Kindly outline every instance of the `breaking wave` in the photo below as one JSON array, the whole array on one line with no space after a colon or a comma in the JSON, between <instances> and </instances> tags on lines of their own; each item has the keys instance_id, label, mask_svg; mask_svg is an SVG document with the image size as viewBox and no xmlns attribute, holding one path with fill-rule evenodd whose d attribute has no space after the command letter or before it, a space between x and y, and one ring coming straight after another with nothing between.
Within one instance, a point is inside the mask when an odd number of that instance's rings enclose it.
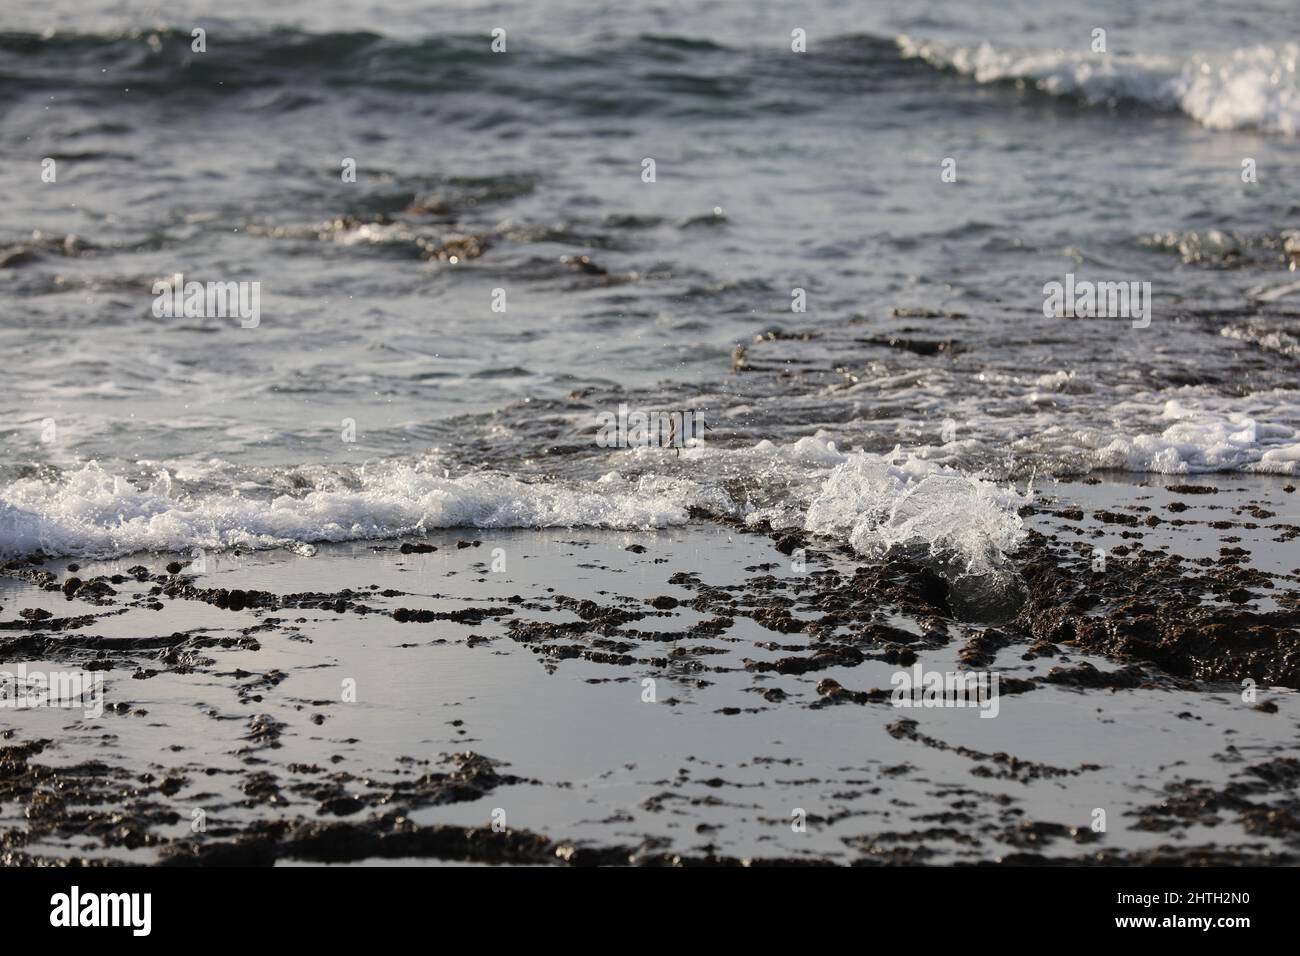
<instances>
[{"instance_id":1,"label":"breaking wave","mask_svg":"<svg viewBox=\"0 0 1300 956\"><path fill-rule=\"evenodd\" d=\"M245 493L239 481L224 490L190 491L168 470L136 482L91 463L57 477L24 477L0 490L0 555L32 554L109 557L137 552L275 548L322 542L388 539L445 528L552 528L654 529L687 523L694 508L781 527L795 527L846 542L865 557L879 555L894 545L924 545L936 554L959 555L968 571L991 570L1018 539L1017 495L899 451L885 456L838 452L833 442L815 436L781 447L765 441L751 449L696 449L702 480L649 474L627 479L615 471L587 481L527 482L502 474L480 473L453 478L422 463L383 462L346 476L320 476L315 486L295 493ZM779 481L773 507L734 494L730 487L742 473L741 485L765 475Z\"/></svg>"},{"instance_id":2,"label":"breaking wave","mask_svg":"<svg viewBox=\"0 0 1300 956\"><path fill-rule=\"evenodd\" d=\"M656 449L635 449L611 454L605 475L587 479L528 481L498 472L475 472L454 478L432 460L382 460L353 470L344 466L262 470L255 474L216 459L204 466L132 468L133 479L93 462L52 475L47 469L0 486L0 556L32 554L109 557L137 552L292 547L307 543L389 539L447 528L559 528L655 529L685 524L699 513L721 515L778 528L795 528L848 543L862 557L875 558L895 547L923 550L970 575L997 571L1023 533L1017 511L1032 496L946 462L951 446L897 447L885 454L840 450L825 432L785 444L763 441L748 447L705 446L684 450L678 458ZM1200 408L1169 399L1154 418L1156 429L1136 425L1151 411L1144 403L1113 409L1116 418L1133 418L1130 431L1048 428L1038 438L1074 447L1092 469L1179 474L1210 472L1300 473L1300 430L1235 410Z\"/></svg>"},{"instance_id":3,"label":"breaking wave","mask_svg":"<svg viewBox=\"0 0 1300 956\"><path fill-rule=\"evenodd\" d=\"M671 482L603 480L576 485L528 484L503 475L481 474L451 479L413 465L395 464L360 474L354 488L319 488L300 495L281 495L267 500L242 495L238 489L199 495L176 494L170 474L162 472L144 487L90 464L57 480L19 479L0 492L0 554L23 554L39 551L52 555L116 556L141 551L188 551L192 549L273 548L303 543L385 539L451 527L487 528L550 527L656 528L685 523L692 498Z\"/></svg>"},{"instance_id":4,"label":"breaking wave","mask_svg":"<svg viewBox=\"0 0 1300 956\"><path fill-rule=\"evenodd\" d=\"M1134 105L1181 111L1207 128L1223 130L1248 128L1294 136L1300 129L1300 79L1297 75L1300 45L1287 43L1274 47L1259 45L1220 57L1196 54L1184 59L1150 55L1096 54L1056 50L1036 53L1000 50L987 43L963 46L938 44L903 36L897 40L902 55L966 75L981 83L1024 83L1051 95L1075 98L1092 105Z\"/></svg>"},{"instance_id":5,"label":"breaking wave","mask_svg":"<svg viewBox=\"0 0 1300 956\"><path fill-rule=\"evenodd\" d=\"M877 559L893 548L920 548L942 561L959 561L965 573L981 576L1000 572L1007 553L1015 549L1022 537L1022 523L1014 507L1027 499L987 482L954 473L916 459L900 465L857 452L834 469L808 510L805 528L812 533L845 539L862 556Z\"/></svg>"}]
</instances>

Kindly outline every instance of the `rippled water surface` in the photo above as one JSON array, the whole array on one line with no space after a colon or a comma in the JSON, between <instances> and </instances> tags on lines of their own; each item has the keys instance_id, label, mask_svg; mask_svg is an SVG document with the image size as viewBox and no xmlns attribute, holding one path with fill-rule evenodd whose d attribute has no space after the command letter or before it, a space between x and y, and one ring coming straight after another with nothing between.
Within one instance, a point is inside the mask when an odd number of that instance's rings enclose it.
<instances>
[{"instance_id":1,"label":"rippled water surface","mask_svg":"<svg viewBox=\"0 0 1300 956\"><path fill-rule=\"evenodd\" d=\"M974 496L1011 512L1031 480L1100 471L1300 471L1300 276L1296 276L1300 12L1272 0L1196 9L1180 3L1100 4L1085 13L1060 0L978 11L963 3L816 3L797 13L783 4L662 3L595 10L590 4L228 3L216 19L199 4L114 4L106 13L61 0L6 10L0 23L0 351L0 549L81 553L375 537L435 525L658 525L688 521L691 506L818 526L829 492L890 503L924 481L939 509ZM623 402L649 409L701 409L712 427L703 450L607 449L594 441L596 417ZM1043 316L1043 285L1064 276L1152 283L1152 323ZM152 284L179 271L189 280L261 282L261 322L154 317ZM207 53L191 52L190 29L207 29ZM1095 27L1107 29L1107 54L1090 51ZM794 28L807 30L807 53L790 52ZM490 52L495 27L507 30L507 53ZM41 182L43 158L56 160L57 182ZM956 159L957 182L940 180L943 159ZM343 159L356 159L357 182L341 181ZM791 311L793 289L805 290L806 312ZM656 160L656 182L642 181L644 158ZM1258 182L1242 182L1244 159L1254 160Z\"/></svg>"}]
</instances>

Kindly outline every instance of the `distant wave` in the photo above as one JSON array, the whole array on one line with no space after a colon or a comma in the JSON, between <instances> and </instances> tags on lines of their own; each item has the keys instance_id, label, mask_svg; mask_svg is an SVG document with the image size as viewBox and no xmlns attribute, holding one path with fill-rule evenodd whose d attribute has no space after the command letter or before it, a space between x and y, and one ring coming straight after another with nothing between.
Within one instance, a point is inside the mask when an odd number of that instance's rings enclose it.
<instances>
[{"instance_id":1,"label":"distant wave","mask_svg":"<svg viewBox=\"0 0 1300 956\"><path fill-rule=\"evenodd\" d=\"M157 28L110 34L0 32L0 79L18 88L97 87L118 91L128 81L134 91L162 95L203 91L220 97L267 85L343 89L353 86L413 93L454 92L463 95L482 90L522 94L547 92L530 88L530 80L549 73L563 80L604 78L604 82L627 86L656 77L678 83L682 93L725 98L740 87L708 70L681 71L681 62L705 62L714 55L741 53L709 42L668 36L646 35L615 39L590 49L568 50L532 43L510 51L507 58L492 52L489 38L481 34L440 34L413 39L397 38L366 31L316 33L283 27L256 33L225 32L209 35L207 53L193 53L188 30ZM583 88L563 87L564 95L578 102L604 97L599 84ZM647 72L628 76L623 63L638 62Z\"/></svg>"},{"instance_id":2,"label":"distant wave","mask_svg":"<svg viewBox=\"0 0 1300 956\"><path fill-rule=\"evenodd\" d=\"M359 84L410 88L416 91L455 88L457 70L494 56L484 43L461 37L437 37L415 42L399 41L366 31L319 33L284 28L255 34L210 36L207 53L193 53L189 31L159 29L107 34L54 33L50 34L0 33L0 77L17 88L73 87L115 89L128 82L136 92L158 95L186 94L202 90L222 97L252 88L293 84L344 86Z\"/></svg>"},{"instance_id":3,"label":"distant wave","mask_svg":"<svg viewBox=\"0 0 1300 956\"><path fill-rule=\"evenodd\" d=\"M232 97L250 89L292 87L296 107L327 91L359 87L406 93L497 94L592 115L625 115L629 109L688 109L691 102L751 102L755 109L793 109L786 97L803 95L808 109L841 89L846 76L910 78L926 83L927 66L971 77L979 83L1029 85L1044 93L1092 105L1121 105L1180 111L1212 130L1250 128L1293 136L1300 130L1300 46L1294 43L1241 49L1226 57L1192 55L1184 59L1158 56L1000 50L990 44L948 45L902 36L894 40L864 33L827 39L807 61L775 48L733 48L693 38L648 34L612 40L594 49L560 49L534 44L509 53L511 69L505 71L483 35L440 35L408 40L362 31L318 33L285 28L245 35L225 34L202 55L191 52L189 32L169 29L139 30L110 35L0 33L0 79L14 92L64 88L101 89L116 96L123 85L146 95Z\"/></svg>"},{"instance_id":4,"label":"distant wave","mask_svg":"<svg viewBox=\"0 0 1300 956\"><path fill-rule=\"evenodd\" d=\"M902 36L896 41L903 56L966 75L981 83L1024 83L1050 95L1074 98L1091 105L1127 105L1181 111L1207 128L1223 130L1247 128L1293 136L1300 130L1300 46L1295 43L1239 49L1224 58L1195 54L1183 59L1160 56L1082 53L1058 50L1033 53L1000 50L987 43L966 46L937 44Z\"/></svg>"}]
</instances>

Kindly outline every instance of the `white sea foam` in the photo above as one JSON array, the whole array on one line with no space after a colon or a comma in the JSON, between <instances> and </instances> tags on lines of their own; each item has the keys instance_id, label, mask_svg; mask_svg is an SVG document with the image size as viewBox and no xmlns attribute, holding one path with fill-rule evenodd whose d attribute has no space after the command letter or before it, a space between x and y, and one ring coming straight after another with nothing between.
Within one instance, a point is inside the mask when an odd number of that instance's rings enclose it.
<instances>
[{"instance_id":1,"label":"white sea foam","mask_svg":"<svg viewBox=\"0 0 1300 956\"><path fill-rule=\"evenodd\" d=\"M303 492L273 496L244 494L249 483L218 461L205 470L189 463L183 473L206 486L223 479L228 490L182 494L172 472L161 468L149 482L131 481L91 463L53 480L25 477L0 490L0 554L22 554L40 550L52 555L115 556L140 551L185 552L194 549L301 547L304 543L392 538L438 528L539 528L550 527L657 528L686 523L691 506L701 505L757 523L766 520L845 540L865 555L897 544L927 544L935 550L959 553L972 568L987 568L1014 539L1020 525L1006 498L989 485L898 450L886 457L842 452L821 433L783 446L764 441L745 449L693 448L682 453L698 460L698 480L649 474L632 480L613 470L590 482L529 483L493 473L451 478L419 465L388 462L346 476L334 470L307 469L316 486ZM720 486L733 478L745 484L768 480L778 489L764 504L752 497L734 501Z\"/></svg>"},{"instance_id":2,"label":"white sea foam","mask_svg":"<svg viewBox=\"0 0 1300 956\"><path fill-rule=\"evenodd\" d=\"M1253 322L1230 324L1220 329L1221 336L1253 344L1264 350L1286 355L1300 355L1300 336L1281 328L1272 328Z\"/></svg>"},{"instance_id":3,"label":"white sea foam","mask_svg":"<svg viewBox=\"0 0 1300 956\"><path fill-rule=\"evenodd\" d=\"M1022 523L1014 508L1026 499L1011 491L912 457L896 465L890 458L856 453L835 467L808 509L805 528L812 533L846 539L858 554L877 558L894 546L918 546L943 559L958 558L970 574L985 575L999 571L1006 553L1016 547L1022 536Z\"/></svg>"},{"instance_id":4,"label":"white sea foam","mask_svg":"<svg viewBox=\"0 0 1300 956\"><path fill-rule=\"evenodd\" d=\"M1297 74L1300 46L1295 43L1239 49L1226 56L1192 55L1185 59L1153 55L1099 54L1063 51L1023 52L998 49L987 43L969 46L938 44L903 36L896 41L903 55L969 75L981 84L1012 80L1027 82L1050 94L1077 96L1092 104L1127 99L1160 108L1176 108L1212 130L1249 128L1294 136L1300 129L1300 78Z\"/></svg>"},{"instance_id":5,"label":"white sea foam","mask_svg":"<svg viewBox=\"0 0 1300 956\"><path fill-rule=\"evenodd\" d=\"M785 492L775 504L748 508L742 514L751 525L766 521L777 527L799 526L811 533L843 541L864 557L878 557L894 546L922 549L946 562L954 560L969 574L984 576L1001 570L1005 554L1017 546L1023 529L1016 509L1031 496L969 475L928 459L929 447L897 448L885 455L840 450L822 431L784 446L765 441L747 449L719 449L708 445L682 453L732 475L741 462L779 484Z\"/></svg>"},{"instance_id":6,"label":"white sea foam","mask_svg":"<svg viewBox=\"0 0 1300 956\"><path fill-rule=\"evenodd\" d=\"M571 527L652 528L685 523L692 488L660 480L592 482L577 485L531 484L491 473L449 479L410 465L395 465L360 474L359 488L316 490L298 496L282 495L269 500L243 496L237 490L196 496L176 495L166 472L144 488L91 464L54 482L33 478L19 480L0 491L0 554L23 554L39 549L49 554L114 556L139 551L187 551L194 548L221 549L237 546L265 548L308 542L383 539L438 528Z\"/></svg>"},{"instance_id":7,"label":"white sea foam","mask_svg":"<svg viewBox=\"0 0 1300 956\"><path fill-rule=\"evenodd\" d=\"M59 475L21 478L0 489L0 556L43 551L51 555L114 556L140 551L291 547L313 542L384 539L441 528L586 527L639 530L685 524L694 506L777 527L798 527L848 543L863 556L878 555L893 546L919 546L960 560L975 574L995 568L1020 537L1016 508L1026 498L961 469L962 459L989 460L987 439L951 442L940 448L922 444L883 455L841 450L826 431L788 443L759 442L750 447L726 448L709 444L658 460L644 448L611 455L610 471L591 481L531 482L492 472L450 477L432 463L391 460L353 470L341 465L249 472L226 462L141 464L151 480L129 479L91 462ZM1111 428L1073 430L1057 425L1025 437L1020 454L1079 459L1083 467L1172 474L1224 471L1300 474L1300 429L1283 422L1300 421L1300 401L1292 391L1275 391L1237 399L1202 395L1189 388L1176 399L1135 398L1110 408ZM1036 383L1067 396L1074 390L1067 376L1047 376Z\"/></svg>"},{"instance_id":8,"label":"white sea foam","mask_svg":"<svg viewBox=\"0 0 1300 956\"><path fill-rule=\"evenodd\" d=\"M1179 474L1224 471L1238 471L1295 475L1300 467L1300 430L1283 424L1264 421L1246 412L1197 407L1172 399L1165 402L1159 417L1168 424L1161 432L1112 437L1103 443L1094 440L1093 466L1136 472Z\"/></svg>"}]
</instances>

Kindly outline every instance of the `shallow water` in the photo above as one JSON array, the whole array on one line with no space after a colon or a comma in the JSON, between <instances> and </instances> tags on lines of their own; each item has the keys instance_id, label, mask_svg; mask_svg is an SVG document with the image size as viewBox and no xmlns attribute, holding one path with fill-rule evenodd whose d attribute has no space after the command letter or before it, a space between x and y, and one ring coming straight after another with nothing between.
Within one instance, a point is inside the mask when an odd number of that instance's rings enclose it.
<instances>
[{"instance_id":1,"label":"shallow water","mask_svg":"<svg viewBox=\"0 0 1300 956\"><path fill-rule=\"evenodd\" d=\"M34 836L20 850L60 859L82 855L150 862L181 847L237 840L267 821L375 826L373 816L397 810L414 825L487 826L499 812L508 827L586 846L684 854L852 862L975 862L1029 852L1060 862L1159 849L1175 857L1215 845L1258 864L1294 849L1294 832L1246 826L1249 810L1290 799L1285 787L1227 810L1182 813L1182 791L1217 793L1256 779L1256 767L1292 760L1300 697L1285 688L1261 686L1259 699L1278 706L1271 715L1242 703L1235 683L1087 690L1041 682L1031 693L1004 693L993 720L963 708L898 709L887 701L833 703L823 690L828 679L855 689L888 688L899 666L875 659L798 674L755 671L749 664L809 651L808 634L778 634L746 616L754 593L742 583L763 568L777 581L778 602L798 593L801 581L764 537L698 527L653 533L494 531L482 533L480 547L457 548L457 532L431 534L434 554L402 554L395 546L330 545L310 559L282 552L221 557L196 579L201 587L267 589L283 595L351 590L375 612L363 617L301 602L270 613L166 597L155 612L136 600L153 582L121 584L119 606L96 609L0 576L0 603L96 618L59 636L59 661L29 660L28 670L61 670L80 656L106 657L103 718L45 707L20 712L23 738L55 741L32 762L67 769L95 760L94 782L111 788L112 772L145 781L85 810L94 820L121 807L130 826L91 841L86 823L50 831L46 819L24 820L21 800L0 809L0 824ZM467 750L487 757L515 781L431 800L378 798L387 789L442 771ZM594 630L538 640L512 631L513 622L579 622L565 594L646 614L615 631ZM1021 646L1004 648L992 664L1007 682L1089 664L1109 672L1115 663L1073 648L1037 660ZM683 574L734 592L743 610L722 634L701 626L710 615L689 605L699 591L668 580ZM502 612L480 622L402 622L390 614L397 607L446 613L494 606ZM927 670L953 671L966 666L956 641L943 646L917 645ZM170 635L192 668L159 665L148 635ZM128 560L83 565L86 576L127 572ZM360 798L374 811L330 809L338 793ZM849 565L832 555L817 555L805 572ZM195 837L190 822L196 808L205 812L206 831ZM659 595L684 602L668 611L651 609ZM1098 807L1107 811L1104 835L1091 832ZM268 742L253 731L260 721L279 728ZM909 719L918 721L920 738L897 732ZM915 634L917 623L900 615L892 623ZM488 570L498 548L508 561Z\"/></svg>"}]
</instances>

